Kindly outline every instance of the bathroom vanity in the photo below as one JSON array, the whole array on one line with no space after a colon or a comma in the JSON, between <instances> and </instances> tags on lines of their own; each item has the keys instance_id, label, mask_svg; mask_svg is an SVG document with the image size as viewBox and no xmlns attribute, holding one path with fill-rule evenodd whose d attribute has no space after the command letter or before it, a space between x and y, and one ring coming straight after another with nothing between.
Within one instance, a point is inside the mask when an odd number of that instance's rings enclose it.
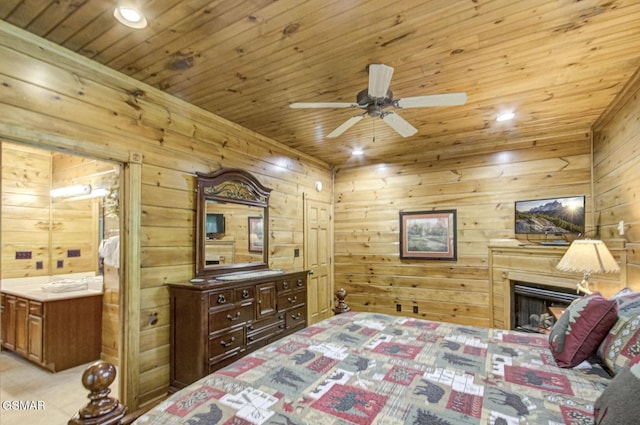
<instances>
[{"instance_id":1,"label":"bathroom vanity","mask_svg":"<svg viewBox=\"0 0 640 425\"><path fill-rule=\"evenodd\" d=\"M87 290L56 293L46 292L32 285L4 285L0 293L1 301L1 344L3 349L12 351L30 361L51 371L56 372L99 359L101 350L102 292L95 290Z\"/></svg>"}]
</instances>

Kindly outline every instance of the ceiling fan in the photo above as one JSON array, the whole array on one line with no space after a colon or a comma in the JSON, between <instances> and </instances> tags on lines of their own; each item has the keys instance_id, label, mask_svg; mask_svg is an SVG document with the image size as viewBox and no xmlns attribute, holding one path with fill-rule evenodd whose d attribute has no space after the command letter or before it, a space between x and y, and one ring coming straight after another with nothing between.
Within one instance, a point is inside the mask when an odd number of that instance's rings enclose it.
<instances>
[{"instance_id":1,"label":"ceiling fan","mask_svg":"<svg viewBox=\"0 0 640 425\"><path fill-rule=\"evenodd\" d=\"M367 115L380 118L403 137L408 137L417 133L417 129L393 111L384 111L391 106L398 109L409 108L448 106L463 105L468 100L465 92L430 95L394 99L389 87L394 70L394 68L383 64L370 64L369 69L369 80L368 89L363 90L357 94L356 103L328 102L305 102L291 103L290 108L353 108L365 109L364 113L353 116L326 136L328 138L338 137L362 119Z\"/></svg>"}]
</instances>

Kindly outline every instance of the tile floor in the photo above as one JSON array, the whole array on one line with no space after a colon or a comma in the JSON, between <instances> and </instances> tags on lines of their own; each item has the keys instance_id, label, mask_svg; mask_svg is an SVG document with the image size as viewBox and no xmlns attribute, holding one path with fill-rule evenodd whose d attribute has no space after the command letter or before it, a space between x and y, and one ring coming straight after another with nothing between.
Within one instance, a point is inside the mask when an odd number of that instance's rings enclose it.
<instances>
[{"instance_id":1,"label":"tile floor","mask_svg":"<svg viewBox=\"0 0 640 425\"><path fill-rule=\"evenodd\" d=\"M10 352L0 351L0 424L5 425L27 424L32 425L65 425L70 418L83 406L88 402L87 396L88 392L82 385L81 378L84 371L89 364L76 367L56 373L52 373L34 365ZM7 401L35 401L33 410L13 410L7 408ZM117 397L118 384L116 380L111 386L112 391L110 396Z\"/></svg>"}]
</instances>

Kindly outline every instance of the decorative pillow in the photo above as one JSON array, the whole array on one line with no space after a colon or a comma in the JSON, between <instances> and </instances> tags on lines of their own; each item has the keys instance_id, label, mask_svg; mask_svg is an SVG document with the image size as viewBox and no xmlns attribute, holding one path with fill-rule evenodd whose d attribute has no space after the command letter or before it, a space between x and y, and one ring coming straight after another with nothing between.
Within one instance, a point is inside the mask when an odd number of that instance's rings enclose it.
<instances>
[{"instance_id":1,"label":"decorative pillow","mask_svg":"<svg viewBox=\"0 0 640 425\"><path fill-rule=\"evenodd\" d=\"M609 332L598 349L597 354L611 374L615 375L630 362L630 360L640 353L640 293L634 292L612 297L618 302L618 319Z\"/></svg>"},{"instance_id":2,"label":"decorative pillow","mask_svg":"<svg viewBox=\"0 0 640 425\"><path fill-rule=\"evenodd\" d=\"M596 292L590 295L574 300L568 307L553 327L549 336L549 341L552 353L559 367L574 367L590 357L594 353L617 319L617 305L616 301L606 299Z\"/></svg>"},{"instance_id":3,"label":"decorative pillow","mask_svg":"<svg viewBox=\"0 0 640 425\"><path fill-rule=\"evenodd\" d=\"M598 349L598 356L604 364L611 374L615 375L633 359L636 355L640 354L640 315L633 317L620 316Z\"/></svg>"},{"instance_id":4,"label":"decorative pillow","mask_svg":"<svg viewBox=\"0 0 640 425\"><path fill-rule=\"evenodd\" d=\"M619 291L610 298L614 300L627 295L632 294L635 292L631 289L627 287L625 287Z\"/></svg>"},{"instance_id":5,"label":"decorative pillow","mask_svg":"<svg viewBox=\"0 0 640 425\"><path fill-rule=\"evenodd\" d=\"M630 363L628 367L623 368L613 379L594 404L594 417L596 425L638 425L640 418L640 404L638 401L638 395L640 392L640 356L636 356Z\"/></svg>"},{"instance_id":6,"label":"decorative pillow","mask_svg":"<svg viewBox=\"0 0 640 425\"><path fill-rule=\"evenodd\" d=\"M620 315L629 317L631 316L640 315L640 292L633 292L624 295L618 296L615 300L618 304Z\"/></svg>"}]
</instances>

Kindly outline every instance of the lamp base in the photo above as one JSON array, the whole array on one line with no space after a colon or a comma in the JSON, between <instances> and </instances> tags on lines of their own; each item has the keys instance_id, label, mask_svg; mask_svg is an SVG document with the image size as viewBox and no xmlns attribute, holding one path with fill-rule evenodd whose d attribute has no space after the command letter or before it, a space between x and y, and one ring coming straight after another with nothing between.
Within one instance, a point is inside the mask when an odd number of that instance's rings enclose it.
<instances>
[{"instance_id":1,"label":"lamp base","mask_svg":"<svg viewBox=\"0 0 640 425\"><path fill-rule=\"evenodd\" d=\"M590 295L594 292L590 290L589 285L588 278L588 274L585 274L585 276L581 282L576 285L577 290L577 294L581 292L587 295Z\"/></svg>"}]
</instances>

